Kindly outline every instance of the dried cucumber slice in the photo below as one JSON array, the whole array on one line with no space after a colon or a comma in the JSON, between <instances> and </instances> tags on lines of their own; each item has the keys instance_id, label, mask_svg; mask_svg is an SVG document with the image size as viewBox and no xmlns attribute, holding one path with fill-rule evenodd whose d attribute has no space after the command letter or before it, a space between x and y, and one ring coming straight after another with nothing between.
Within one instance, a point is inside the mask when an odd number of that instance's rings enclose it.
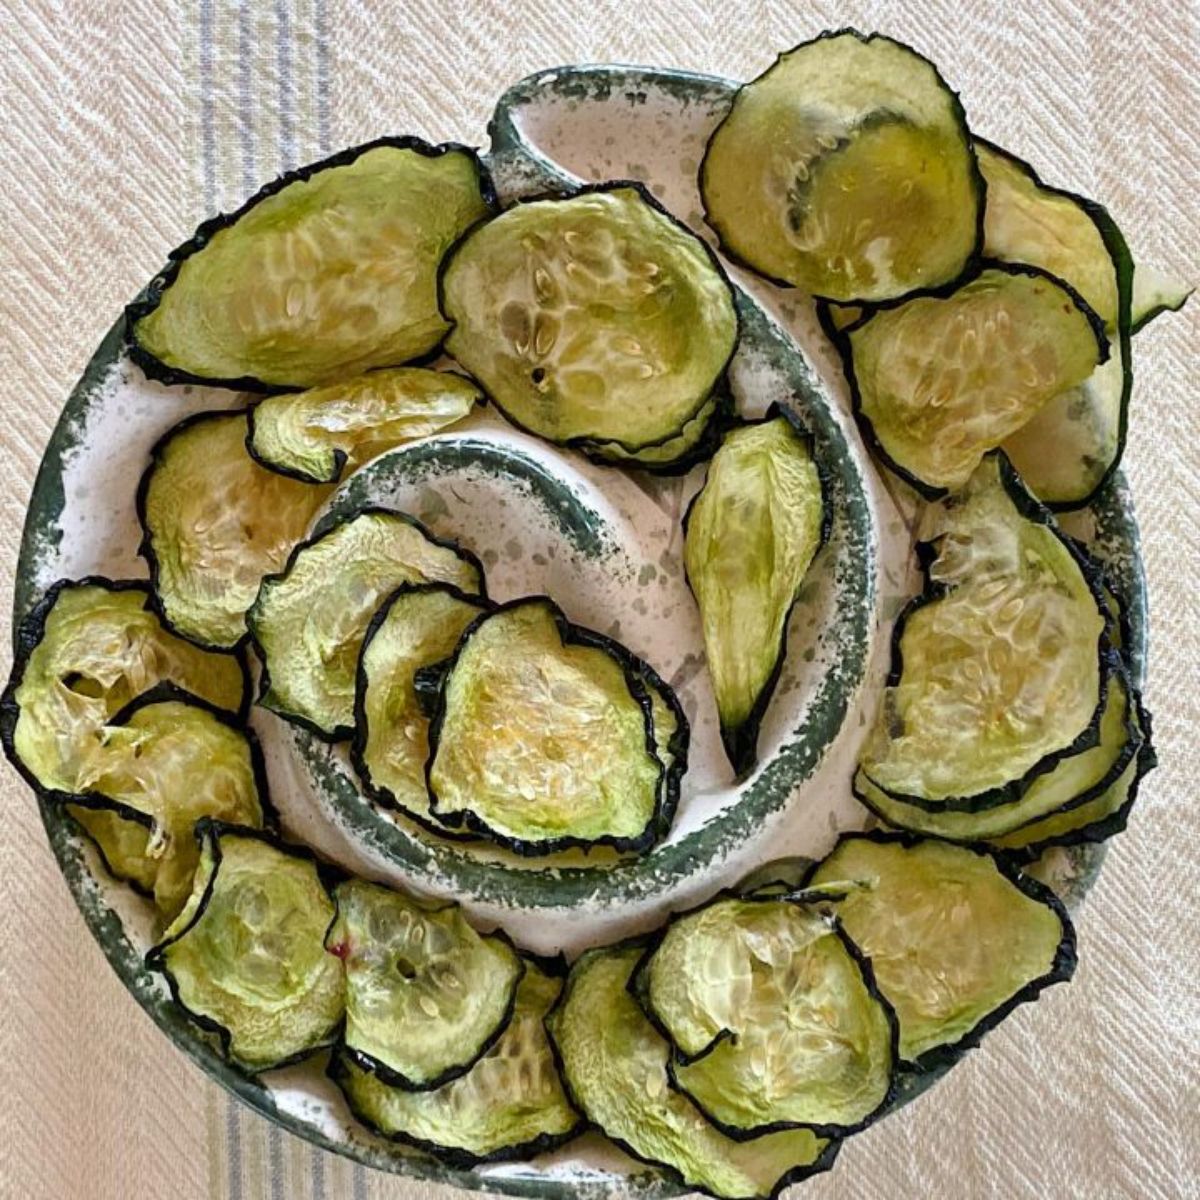
<instances>
[{"instance_id":1,"label":"dried cucumber slice","mask_svg":"<svg viewBox=\"0 0 1200 1200\"><path fill-rule=\"evenodd\" d=\"M1104 789L1097 789L1043 818L1023 825L1015 831L990 839L990 844L1000 850L1019 853L1021 857L1032 860L1051 847L1103 841L1124 829L1144 776L1158 764L1151 736L1151 719L1136 693L1132 693L1131 727L1127 731L1126 748L1118 762L1121 771Z\"/></svg>"},{"instance_id":2,"label":"dried cucumber slice","mask_svg":"<svg viewBox=\"0 0 1200 1200\"><path fill-rule=\"evenodd\" d=\"M510 1022L524 963L502 932L481 936L467 923L459 906L453 903L435 907L379 885L354 879L339 884L334 893L338 915L325 940L329 951L344 961L346 976L346 1028L338 1053L356 1066L373 1073L389 1086L421 1091L437 1088L467 1073L503 1034Z\"/></svg>"},{"instance_id":3,"label":"dried cucumber slice","mask_svg":"<svg viewBox=\"0 0 1200 1200\"><path fill-rule=\"evenodd\" d=\"M546 1021L558 1057L564 1083L574 1104L610 1139L639 1160L661 1168L687 1186L725 1200L771 1200L788 1185L830 1169L840 1146L805 1129L775 1133L745 1141L733 1140L712 1126L688 1099L673 1088L668 1077L669 1044L650 1023L627 988L644 948L641 943L591 950L574 964L562 997Z\"/></svg>"},{"instance_id":4,"label":"dried cucumber slice","mask_svg":"<svg viewBox=\"0 0 1200 1200\"><path fill-rule=\"evenodd\" d=\"M1019 1004L1035 999L1045 987L1071 978L1076 963L1074 930L1064 908L1049 889L1009 868L990 854L937 841L877 832L843 835L832 853L812 870L808 885L828 886L855 880L868 886L851 889L835 907L844 930L870 959L879 989L894 1008L899 1022L901 1059L923 1070L953 1059L979 1041Z\"/></svg>"},{"instance_id":5,"label":"dried cucumber slice","mask_svg":"<svg viewBox=\"0 0 1200 1200\"><path fill-rule=\"evenodd\" d=\"M343 1018L345 986L342 964L324 949L323 939L335 913L313 857L306 849L284 845L265 834L206 820L199 824L200 862L189 902L159 944L147 954L147 965L165 974L174 998L199 1026L219 1036L227 1058L247 1072L260 1072L292 1063L333 1042Z\"/></svg>"},{"instance_id":6,"label":"dried cucumber slice","mask_svg":"<svg viewBox=\"0 0 1200 1200\"><path fill-rule=\"evenodd\" d=\"M352 761L368 798L398 811L447 838L461 836L437 820L431 812L424 768L429 754L428 719L413 684L418 671L450 657L466 627L488 607L486 601L465 594L446 584L412 584L402 586L385 602L372 619L365 636L357 674Z\"/></svg>"},{"instance_id":7,"label":"dried cucumber slice","mask_svg":"<svg viewBox=\"0 0 1200 1200\"><path fill-rule=\"evenodd\" d=\"M247 415L240 412L202 412L176 425L156 444L138 489L137 508L144 536L140 548L149 565L156 605L165 622L179 634L209 648L231 648L246 638L245 612L255 600L262 578L281 569L332 490L292 480L257 464L246 451Z\"/></svg>"},{"instance_id":8,"label":"dried cucumber slice","mask_svg":"<svg viewBox=\"0 0 1200 1200\"><path fill-rule=\"evenodd\" d=\"M866 437L886 463L930 499L963 486L986 453L1002 443L1055 397L1084 382L1107 357L1108 343L1099 319L1067 284L1036 268L989 261L949 293L917 297L898 306L869 313L839 338L855 410Z\"/></svg>"},{"instance_id":9,"label":"dried cucumber slice","mask_svg":"<svg viewBox=\"0 0 1200 1200\"><path fill-rule=\"evenodd\" d=\"M267 784L262 755L253 732L237 724L231 716L169 685L158 685L114 716L100 731L101 751L79 776L73 810L92 809L109 812L121 820L119 825L81 822L98 843L107 862L150 890L165 921L173 921L189 896L199 856L194 830L202 816L259 829L269 814ZM143 826L144 842L140 845L128 825Z\"/></svg>"},{"instance_id":10,"label":"dried cucumber slice","mask_svg":"<svg viewBox=\"0 0 1200 1200\"><path fill-rule=\"evenodd\" d=\"M329 1073L342 1090L355 1117L379 1134L427 1151L452 1166L468 1169L481 1163L529 1158L562 1144L581 1130L581 1119L564 1094L543 1022L562 989L561 970L545 969L530 960L517 988L513 1016L498 1041L463 1075L435 1089L415 1092L389 1086L342 1055L333 1058Z\"/></svg>"},{"instance_id":11,"label":"dried cucumber slice","mask_svg":"<svg viewBox=\"0 0 1200 1200\"><path fill-rule=\"evenodd\" d=\"M399 368L374 371L347 381L298 393L282 394L266 398L249 410L250 431L246 446L253 457L268 468L310 483L332 483L372 458L403 443L434 434L466 417L483 396L477 386L458 374L419 368Z\"/></svg>"},{"instance_id":12,"label":"dried cucumber slice","mask_svg":"<svg viewBox=\"0 0 1200 1200\"><path fill-rule=\"evenodd\" d=\"M501 606L469 626L445 672L429 736L431 746L427 773L432 813L450 826L468 828L521 854L540 855L572 847L605 845L624 850L643 850L663 834L662 787L664 768L656 754L651 701L644 683L624 650L599 634L572 625L548 597L531 597Z\"/></svg>"},{"instance_id":13,"label":"dried cucumber slice","mask_svg":"<svg viewBox=\"0 0 1200 1200\"><path fill-rule=\"evenodd\" d=\"M856 947L816 907L762 893L749 897L727 896L674 918L648 948L633 983L647 1013L677 1051L667 1070L671 1079L723 1133L738 1137L804 1126L826 1136L840 1136L860 1129L882 1114L892 1097L896 1058L897 1022Z\"/></svg>"},{"instance_id":14,"label":"dried cucumber slice","mask_svg":"<svg viewBox=\"0 0 1200 1200\"><path fill-rule=\"evenodd\" d=\"M976 811L933 811L898 799L881 790L860 770L853 781L855 795L890 826L962 843L988 842L1023 829L1055 814L1066 814L1097 801L1112 787L1139 752L1143 741L1135 717L1135 698L1124 671L1115 658L1106 658L1104 669L1104 708L1099 720L1095 745L1062 758L1049 770L1036 776L1028 788L1015 800Z\"/></svg>"},{"instance_id":15,"label":"dried cucumber slice","mask_svg":"<svg viewBox=\"0 0 1200 1200\"><path fill-rule=\"evenodd\" d=\"M630 467L661 475L682 474L698 463L710 458L719 444L722 432L732 416L733 404L725 395L712 396L676 437L657 445L630 452L614 442L595 442L584 444L582 448L589 458L598 463Z\"/></svg>"},{"instance_id":16,"label":"dried cucumber slice","mask_svg":"<svg viewBox=\"0 0 1200 1200\"><path fill-rule=\"evenodd\" d=\"M974 812L1016 801L1060 761L1097 745L1106 698L1103 636L1106 622L1097 578L1076 546L1058 531L1050 515L1027 491L999 452L987 456L962 490L931 515L937 536L920 551L927 562L928 588L901 616L894 635L892 671L875 726L860 757L861 774L894 800L935 813Z\"/></svg>"},{"instance_id":17,"label":"dried cucumber slice","mask_svg":"<svg viewBox=\"0 0 1200 1200\"><path fill-rule=\"evenodd\" d=\"M766 276L835 301L882 301L947 283L960 275L978 249L984 192L961 104L931 63L910 48L885 37L846 30L822 35L782 55L768 71L743 87L710 140L700 170L700 187L707 217L725 251Z\"/></svg>"},{"instance_id":18,"label":"dried cucumber slice","mask_svg":"<svg viewBox=\"0 0 1200 1200\"><path fill-rule=\"evenodd\" d=\"M1134 271L1131 320L1133 333L1139 332L1162 313L1180 311L1194 292L1195 288L1180 279L1158 269L1139 264Z\"/></svg>"},{"instance_id":19,"label":"dried cucumber slice","mask_svg":"<svg viewBox=\"0 0 1200 1200\"><path fill-rule=\"evenodd\" d=\"M1132 376L1129 340L1133 261L1118 227L1104 208L1091 200L1044 184L1030 166L992 144L976 140L979 163L987 183L984 253L992 258L1041 267L1071 285L1102 320L1111 343L1111 357L1083 381L1054 398L1003 443L1006 452L1031 491L1053 508L1077 508L1089 502L1115 469L1123 449Z\"/></svg>"},{"instance_id":20,"label":"dried cucumber slice","mask_svg":"<svg viewBox=\"0 0 1200 1200\"><path fill-rule=\"evenodd\" d=\"M815 554L825 538L828 517L819 470L813 458L810 439L783 410L775 410L760 422L746 423L727 432L709 467L706 481L685 514L685 563L688 581L699 605L707 660L717 704L723 744L734 769L742 775L756 762L758 730L781 670L785 651L788 619Z\"/></svg>"},{"instance_id":21,"label":"dried cucumber slice","mask_svg":"<svg viewBox=\"0 0 1200 1200\"><path fill-rule=\"evenodd\" d=\"M13 671L0 704L0 731L7 756L36 791L77 792L80 778L100 752L102 727L132 700L166 680L231 713L244 714L248 701L249 678L240 656L203 650L169 632L147 605L150 593L145 583L91 578L56 583L21 623L16 639Z\"/></svg>"},{"instance_id":22,"label":"dried cucumber slice","mask_svg":"<svg viewBox=\"0 0 1200 1200\"><path fill-rule=\"evenodd\" d=\"M264 580L246 619L264 665L261 704L327 739L349 738L353 731L356 668L368 624L382 600L403 583L447 582L468 593L484 592L483 570L475 557L455 544L437 538L412 516L384 509L369 508L318 529L314 537L296 547L283 571Z\"/></svg>"},{"instance_id":23,"label":"dried cucumber slice","mask_svg":"<svg viewBox=\"0 0 1200 1200\"><path fill-rule=\"evenodd\" d=\"M709 248L670 216L641 185L625 182L581 189L569 197L522 202L468 235L449 256L442 275L442 309L454 325L446 349L475 377L509 420L534 433L557 443L613 442L632 452L677 438L704 406L735 349L738 325L730 286Z\"/></svg>"},{"instance_id":24,"label":"dried cucumber slice","mask_svg":"<svg viewBox=\"0 0 1200 1200\"><path fill-rule=\"evenodd\" d=\"M154 887L158 872L158 860L147 855L152 833L145 823L124 816L110 809L96 809L77 804L68 804L66 810L95 845L105 868L113 877L129 884L136 892L150 899L154 898Z\"/></svg>"},{"instance_id":25,"label":"dried cucumber slice","mask_svg":"<svg viewBox=\"0 0 1200 1200\"><path fill-rule=\"evenodd\" d=\"M171 263L127 313L134 359L151 375L167 382L215 383L250 390L301 388L328 383L378 367L402 364L435 350L447 330L437 304L437 271L445 251L466 229L493 211L495 193L475 151L453 144L434 146L415 138L391 138L368 143L282 176L262 189L237 212L208 221L171 256Z\"/></svg>"}]
</instances>

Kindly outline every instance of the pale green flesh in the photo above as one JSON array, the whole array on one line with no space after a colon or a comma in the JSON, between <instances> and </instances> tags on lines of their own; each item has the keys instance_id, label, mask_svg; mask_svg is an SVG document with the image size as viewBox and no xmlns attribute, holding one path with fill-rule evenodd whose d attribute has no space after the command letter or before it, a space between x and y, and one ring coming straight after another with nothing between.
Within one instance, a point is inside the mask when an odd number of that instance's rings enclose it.
<instances>
[{"instance_id":1,"label":"pale green flesh","mask_svg":"<svg viewBox=\"0 0 1200 1200\"><path fill-rule=\"evenodd\" d=\"M898 798L912 796L936 803L1015 786L1026 791L1028 773L1047 755L1066 752L1087 728L1102 704L1099 641L1106 622L1082 569L1056 531L1023 515L1006 489L997 455L986 458L966 487L935 514L940 541L930 577L945 593L909 613L898 646L902 668L899 682L885 691L878 720L859 760L863 773L878 787Z\"/></svg>"},{"instance_id":2,"label":"pale green flesh","mask_svg":"<svg viewBox=\"0 0 1200 1200\"><path fill-rule=\"evenodd\" d=\"M576 1128L579 1118L563 1091L542 1021L561 991L561 982L527 961L525 973L518 985L512 1019L496 1044L463 1075L435 1089L415 1092L389 1086L374 1074L345 1059L338 1064L339 1080L354 1112L383 1133L409 1138L483 1159L543 1138L561 1138Z\"/></svg>"},{"instance_id":3,"label":"pale green flesh","mask_svg":"<svg viewBox=\"0 0 1200 1200\"><path fill-rule=\"evenodd\" d=\"M675 761L671 743L678 729L678 721L675 713L667 703L661 692L647 681L646 688L650 699L655 751L658 760L662 766L662 774L660 784L660 798L665 796L670 785L669 781Z\"/></svg>"},{"instance_id":4,"label":"pale green flesh","mask_svg":"<svg viewBox=\"0 0 1200 1200\"><path fill-rule=\"evenodd\" d=\"M562 1061L564 1078L574 1099L601 1131L633 1150L639 1157L675 1170L687 1184L732 1200L770 1196L781 1178L793 1170L814 1164L828 1143L806 1130L787 1131L740 1142L731 1140L712 1126L686 1097L671 1088L666 1068L671 1048L649 1022L626 987L641 954L640 946L589 951L573 967L564 1002L552 1013L547 1024Z\"/></svg>"},{"instance_id":5,"label":"pale green flesh","mask_svg":"<svg viewBox=\"0 0 1200 1200\"><path fill-rule=\"evenodd\" d=\"M975 248L979 200L970 145L955 98L929 63L887 38L861 39L846 33L809 42L782 56L769 71L740 90L730 113L711 139L702 167L701 188L708 219L727 248L758 271L834 301L878 301L946 283L960 274Z\"/></svg>"},{"instance_id":6,"label":"pale green flesh","mask_svg":"<svg viewBox=\"0 0 1200 1200\"><path fill-rule=\"evenodd\" d=\"M1111 817L1125 805L1141 769L1138 759L1140 755L1134 755L1118 777L1105 791L1095 798L1071 809L1054 813L1044 818L1022 826L1013 832L990 839L990 844L1000 849L1018 849L1077 834ZM1135 719L1138 735L1144 738L1145 731Z\"/></svg>"},{"instance_id":7,"label":"pale green flesh","mask_svg":"<svg viewBox=\"0 0 1200 1200\"><path fill-rule=\"evenodd\" d=\"M1194 291L1194 287L1181 279L1159 269L1138 264L1134 272L1131 322L1134 332L1138 332L1163 312L1176 312L1182 308Z\"/></svg>"},{"instance_id":8,"label":"pale green flesh","mask_svg":"<svg viewBox=\"0 0 1200 1200\"><path fill-rule=\"evenodd\" d=\"M280 470L299 474L314 482L332 482L376 456L399 445L431 435L465 418L483 395L474 383L454 373L417 368L377 370L348 381L302 392L277 395L261 401L254 410L252 448L258 459ZM338 452L345 456L344 465L339 463Z\"/></svg>"},{"instance_id":9,"label":"pale green flesh","mask_svg":"<svg viewBox=\"0 0 1200 1200\"><path fill-rule=\"evenodd\" d=\"M899 800L878 789L860 770L854 787L866 795L875 811L891 826L959 842L975 842L995 839L1016 831L1023 835L1026 828L1055 813L1070 801L1104 782L1126 750L1128 741L1127 718L1128 697L1124 680L1114 674L1109 680L1099 730L1099 741L1094 747L1061 759L1053 769L1036 777L1020 799L976 812L931 812Z\"/></svg>"},{"instance_id":10,"label":"pale green flesh","mask_svg":"<svg viewBox=\"0 0 1200 1200\"><path fill-rule=\"evenodd\" d=\"M260 201L186 260L155 309L135 324L137 344L168 366L213 380L251 377L272 386L306 387L413 359L435 348L448 328L438 310L436 276L443 254L466 229L488 214L474 157L460 150L432 157L407 149L378 146L345 165L324 169Z\"/></svg>"},{"instance_id":11,"label":"pale green flesh","mask_svg":"<svg viewBox=\"0 0 1200 1200\"><path fill-rule=\"evenodd\" d=\"M417 670L449 658L466 626L484 610L481 605L443 591L418 591L397 598L363 650L359 684L360 720L366 720L367 735L361 756L374 788L383 790L402 810L433 821L424 767L429 753L428 722L413 686Z\"/></svg>"},{"instance_id":12,"label":"pale green flesh","mask_svg":"<svg viewBox=\"0 0 1200 1200\"><path fill-rule=\"evenodd\" d=\"M328 1043L342 1018L344 1003L343 965L324 949L323 938L333 916L333 905L311 861L285 853L262 841L224 831L219 837L220 861L216 862L213 846L215 833L208 831L190 901L165 936L176 939L163 950L163 964L175 982L181 1002L192 1012L220 1024L228 1031L231 1058L249 1070L262 1070ZM198 919L195 915L210 884L212 892Z\"/></svg>"},{"instance_id":13,"label":"pale green flesh","mask_svg":"<svg viewBox=\"0 0 1200 1200\"><path fill-rule=\"evenodd\" d=\"M145 495L144 522L156 565L154 587L168 621L183 635L212 646L233 647L246 633L245 614L257 595L262 578L281 569L294 545L304 537L311 521L330 494L330 489L290 479L255 462L246 449L247 419L243 411L206 419L185 427L161 450Z\"/></svg>"},{"instance_id":14,"label":"pale green flesh","mask_svg":"<svg viewBox=\"0 0 1200 1200\"><path fill-rule=\"evenodd\" d=\"M700 610L706 653L723 733L735 733L755 714L760 697L775 675L784 646L788 616L820 542L823 523L822 484L807 443L783 415L764 423L744 426L728 433L711 463L704 485L688 515L685 549L686 574Z\"/></svg>"},{"instance_id":15,"label":"pale green flesh","mask_svg":"<svg viewBox=\"0 0 1200 1200\"><path fill-rule=\"evenodd\" d=\"M78 790L119 804L151 818L152 824L143 854L155 866L152 887L160 913L167 922L176 916L188 898L199 854L193 828L201 816L261 829L264 813L249 742L241 731L229 726L202 707L178 701L165 701L140 708L123 725L106 727L100 732L102 751L78 777ZM125 829L106 831L125 836L110 844L119 858L130 849ZM109 845L102 829L95 836L108 857Z\"/></svg>"},{"instance_id":16,"label":"pale green flesh","mask_svg":"<svg viewBox=\"0 0 1200 1200\"><path fill-rule=\"evenodd\" d=\"M711 397L677 436L661 444L634 451L626 450L617 442L598 442L589 446L589 453L607 462L631 466L668 466L690 454L704 437L720 406L720 401Z\"/></svg>"},{"instance_id":17,"label":"pale green flesh","mask_svg":"<svg viewBox=\"0 0 1200 1200\"><path fill-rule=\"evenodd\" d=\"M1070 196L1042 187L1018 163L982 145L975 146L979 165L987 185L984 225L984 254L990 258L1040 267L1073 286L1104 322L1110 333L1116 332L1118 315L1118 280L1112 258L1098 226L1083 206Z\"/></svg>"},{"instance_id":18,"label":"pale green flesh","mask_svg":"<svg viewBox=\"0 0 1200 1200\"><path fill-rule=\"evenodd\" d=\"M477 566L450 547L431 541L420 528L396 513L366 512L352 518L301 548L284 575L265 580L248 618L252 632L265 657L271 685L262 702L282 715L301 718L328 735L339 735L353 727L356 666L368 623L383 599L403 583L447 582L470 594L480 591L483 581Z\"/></svg>"},{"instance_id":19,"label":"pale green flesh","mask_svg":"<svg viewBox=\"0 0 1200 1200\"><path fill-rule=\"evenodd\" d=\"M68 805L67 810L99 847L109 868L117 878L131 883L148 893L153 892L159 869L159 861L146 855L152 832L144 825L107 809L93 809L78 805Z\"/></svg>"},{"instance_id":20,"label":"pale green flesh","mask_svg":"<svg viewBox=\"0 0 1200 1200\"><path fill-rule=\"evenodd\" d=\"M814 910L782 899L725 899L674 922L648 963L647 1005L683 1054L703 1056L674 1068L677 1085L721 1124L748 1131L776 1123L852 1126L872 1115L888 1095L893 1068L892 1031L888 1015L864 982L862 970L826 920Z\"/></svg>"},{"instance_id":21,"label":"pale green flesh","mask_svg":"<svg viewBox=\"0 0 1200 1200\"><path fill-rule=\"evenodd\" d=\"M534 433L557 442L579 439L616 442L630 451L677 436L702 408L737 341L737 321L730 289L699 240L650 205L631 187L518 205L477 230L456 251L443 277L443 304L454 325L446 349L483 385L507 416Z\"/></svg>"},{"instance_id":22,"label":"pale green flesh","mask_svg":"<svg viewBox=\"0 0 1200 1200\"><path fill-rule=\"evenodd\" d=\"M458 654L444 686L444 716L429 775L434 811L441 816L469 811L496 836L532 843L568 837L589 841L640 836L655 815L662 766L647 745L646 715L630 689L621 665L603 649L564 643L550 607L535 600L497 612L478 625Z\"/></svg>"},{"instance_id":23,"label":"pale green flesh","mask_svg":"<svg viewBox=\"0 0 1200 1200\"><path fill-rule=\"evenodd\" d=\"M20 710L13 736L15 753L43 787L70 793L79 791L79 780L101 752L100 731L110 717L156 684L169 681L232 713L240 710L245 684L240 663L234 656L205 651L165 630L155 614L145 609L147 594L140 590L111 590L99 585L72 585L61 590L46 620L42 639L27 657L22 680L13 697Z\"/></svg>"},{"instance_id":24,"label":"pale green flesh","mask_svg":"<svg viewBox=\"0 0 1200 1200\"><path fill-rule=\"evenodd\" d=\"M337 918L328 936L328 947L344 960L347 975L345 1044L419 1088L453 1073L463 1074L509 1019L514 993L524 970L523 962L508 942L497 936L482 936L470 927L457 904L435 910L395 891L360 880L351 880L336 887Z\"/></svg>"},{"instance_id":25,"label":"pale green flesh","mask_svg":"<svg viewBox=\"0 0 1200 1200\"><path fill-rule=\"evenodd\" d=\"M1110 347L1110 359L1098 366L1086 380L1053 398L1024 425L1004 441L1002 448L1029 488L1045 503L1061 505L1076 504L1093 494L1121 450L1124 386L1123 355L1116 341Z\"/></svg>"},{"instance_id":26,"label":"pale green flesh","mask_svg":"<svg viewBox=\"0 0 1200 1200\"><path fill-rule=\"evenodd\" d=\"M848 332L861 412L890 460L927 487L954 490L965 484L985 454L1012 435L1054 397L1084 382L1100 363L1101 348L1089 319L1064 288L1044 277L989 268L946 297L918 297L898 307L882 310Z\"/></svg>"},{"instance_id":27,"label":"pale green flesh","mask_svg":"<svg viewBox=\"0 0 1200 1200\"><path fill-rule=\"evenodd\" d=\"M860 319L864 311L861 307L854 305L846 305L828 304L827 311L831 322L836 329L843 330Z\"/></svg>"},{"instance_id":28,"label":"pale green flesh","mask_svg":"<svg viewBox=\"0 0 1200 1200\"><path fill-rule=\"evenodd\" d=\"M837 906L837 914L846 932L871 960L877 984L894 1009L900 1024L900 1057L911 1063L929 1050L961 1041L984 1019L1026 986L1052 972L1064 931L1060 916L1050 907L1025 894L1001 873L990 856L936 841L923 841L910 848L853 837L843 839L810 879L817 886L845 880L863 881L869 886L852 890Z\"/></svg>"}]
</instances>

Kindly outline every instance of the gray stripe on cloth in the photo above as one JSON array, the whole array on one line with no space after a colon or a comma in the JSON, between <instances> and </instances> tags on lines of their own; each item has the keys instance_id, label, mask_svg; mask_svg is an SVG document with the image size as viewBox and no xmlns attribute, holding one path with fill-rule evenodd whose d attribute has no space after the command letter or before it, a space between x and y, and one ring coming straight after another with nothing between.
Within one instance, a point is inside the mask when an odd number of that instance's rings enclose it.
<instances>
[{"instance_id":1,"label":"gray stripe on cloth","mask_svg":"<svg viewBox=\"0 0 1200 1200\"><path fill-rule=\"evenodd\" d=\"M311 1178L312 1186L311 1193L314 1200L327 1200L324 1151L318 1147L309 1145L312 1162Z\"/></svg>"},{"instance_id":2,"label":"gray stripe on cloth","mask_svg":"<svg viewBox=\"0 0 1200 1200\"><path fill-rule=\"evenodd\" d=\"M213 0L201 0L199 9L201 121L201 147L204 213L206 217L214 214L216 207L216 171L215 134L213 104Z\"/></svg>"},{"instance_id":3,"label":"gray stripe on cloth","mask_svg":"<svg viewBox=\"0 0 1200 1200\"><path fill-rule=\"evenodd\" d=\"M242 159L242 188L246 198L254 191L257 176L251 92L253 50L251 22L251 5L245 0L241 0L238 9L238 53L239 75L238 98L238 130Z\"/></svg>"},{"instance_id":4,"label":"gray stripe on cloth","mask_svg":"<svg viewBox=\"0 0 1200 1200\"><path fill-rule=\"evenodd\" d=\"M366 1168L360 1163L355 1163L353 1167L352 1182L353 1193L352 1200L367 1200L367 1190L368 1186Z\"/></svg>"},{"instance_id":5,"label":"gray stripe on cloth","mask_svg":"<svg viewBox=\"0 0 1200 1200\"><path fill-rule=\"evenodd\" d=\"M282 170L292 171L297 164L296 119L296 94L293 73L293 47L291 31L291 19L288 0L275 0L275 10L277 33L276 42L279 92L279 147Z\"/></svg>"},{"instance_id":6,"label":"gray stripe on cloth","mask_svg":"<svg viewBox=\"0 0 1200 1200\"><path fill-rule=\"evenodd\" d=\"M330 75L328 25L325 0L315 0L314 14L315 18L317 75L317 108L319 143L321 155L329 155L331 148L330 100Z\"/></svg>"},{"instance_id":7,"label":"gray stripe on cloth","mask_svg":"<svg viewBox=\"0 0 1200 1200\"><path fill-rule=\"evenodd\" d=\"M229 1200L242 1200L243 1191L242 1182L242 1150L240 1120L240 1104L231 1096L226 1095L226 1129L228 1162L227 1167L227 1179Z\"/></svg>"}]
</instances>

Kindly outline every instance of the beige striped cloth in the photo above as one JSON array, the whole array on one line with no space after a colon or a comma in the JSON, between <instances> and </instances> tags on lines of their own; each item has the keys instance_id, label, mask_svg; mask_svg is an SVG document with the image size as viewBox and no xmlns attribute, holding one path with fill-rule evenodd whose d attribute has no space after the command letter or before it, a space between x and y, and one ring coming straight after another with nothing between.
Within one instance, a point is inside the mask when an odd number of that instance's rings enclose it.
<instances>
[{"instance_id":1,"label":"beige striped cloth","mask_svg":"<svg viewBox=\"0 0 1200 1200\"><path fill-rule=\"evenodd\" d=\"M773 51L845 22L905 38L934 58L959 89L977 130L1033 161L1048 179L1104 199L1138 255L1200 281L1200 10L1189 0L912 0L803 4L756 0L482 0L338 3L334 0L6 0L0 15L3 55L0 403L3 407L3 612L30 486L60 404L113 316L202 217L233 205L276 172L383 132L479 142L498 91L529 71L563 62L614 61L672 65L746 78L766 67ZM1200 865L1200 477L1200 406L1195 369L1200 303L1161 321L1140 338L1128 465L1142 521L1153 620L1149 694L1163 760L1080 919L1081 967L1075 983L1021 1012L929 1095L847 1145L833 1174L806 1185L810 1198L1174 1200L1200 1196ZM424 1200L453 1191L371 1172L286 1135L229 1099L165 1040L118 983L80 921L48 849L33 801L11 770L3 772L0 842L0 1197L14 1200Z\"/></svg>"}]
</instances>

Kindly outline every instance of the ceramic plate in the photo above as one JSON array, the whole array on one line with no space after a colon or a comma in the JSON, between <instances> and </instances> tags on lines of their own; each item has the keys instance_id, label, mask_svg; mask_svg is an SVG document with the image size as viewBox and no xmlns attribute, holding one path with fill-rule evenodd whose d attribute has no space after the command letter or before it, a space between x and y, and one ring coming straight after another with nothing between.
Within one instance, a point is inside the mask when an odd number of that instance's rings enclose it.
<instances>
[{"instance_id":1,"label":"ceramic plate","mask_svg":"<svg viewBox=\"0 0 1200 1200\"><path fill-rule=\"evenodd\" d=\"M848 790L851 767L882 687L892 618L912 591L912 494L874 471L855 433L841 372L806 299L732 269L743 333L729 381L742 413L753 417L777 400L801 414L829 476L834 525L790 626L787 662L760 739L760 766L749 779L734 785L722 753L696 613L683 575L681 517L704 472L666 480L604 468L515 431L487 410L445 435L391 452L351 476L329 503L340 514L374 502L405 509L480 554L495 599L547 591L573 620L620 637L675 686L693 724L692 757L675 826L664 843L634 861L563 855L547 864L438 841L361 798L343 752L259 709L251 719L266 749L271 790L288 832L359 873L462 901L479 922L503 924L519 942L536 951L579 950L650 926L740 878L767 858L823 855L840 831L864 826L867 816ZM170 1003L161 982L141 966L153 932L150 906L105 876L90 845L57 809L42 807L49 838L81 910L117 972L150 1015L212 1076L267 1116L309 1140L377 1167L465 1186L533 1196L609 1196L636 1185L639 1195L675 1194L678 1189L590 1135L536 1161L459 1171L371 1137L353 1122L319 1059L251 1081L232 1070ZM625 178L643 180L671 211L704 237L695 177L704 142L733 97L731 81L676 72L612 67L568 67L531 76L502 96L490 127L490 164L502 199L560 190L577 182ZM41 466L28 514L17 579L14 621L18 621L49 583L64 576L144 577L132 487L159 435L189 413L244 404L238 393L200 387L167 388L150 381L126 358L120 322L102 343L64 409ZM1134 517L1120 475L1098 504L1069 523L1111 569L1127 597L1138 683L1145 651L1145 604ZM1100 864L1102 847L1054 852L1039 872L1073 903L1081 899Z\"/></svg>"}]
</instances>

